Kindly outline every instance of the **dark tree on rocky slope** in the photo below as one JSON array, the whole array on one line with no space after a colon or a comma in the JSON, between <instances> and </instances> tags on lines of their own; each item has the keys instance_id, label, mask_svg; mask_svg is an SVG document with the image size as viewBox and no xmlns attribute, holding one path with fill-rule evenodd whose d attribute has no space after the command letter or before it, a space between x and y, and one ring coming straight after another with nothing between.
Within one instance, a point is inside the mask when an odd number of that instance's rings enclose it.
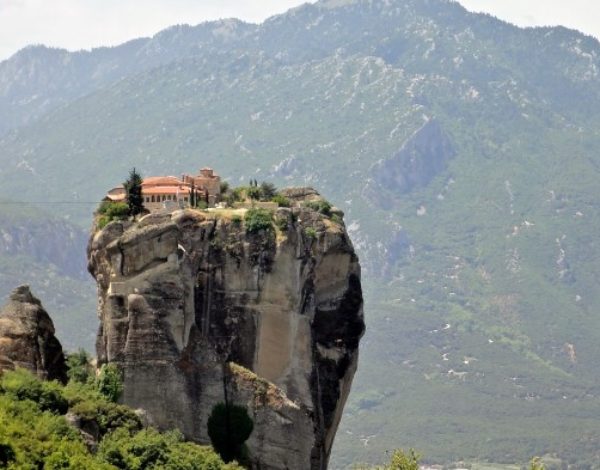
<instances>
[{"instance_id":1,"label":"dark tree on rocky slope","mask_svg":"<svg viewBox=\"0 0 600 470\"><path fill-rule=\"evenodd\" d=\"M246 408L242 406L218 403L213 409L207 423L208 429L208 433L214 448L225 462L230 462L235 459L242 463L246 459L244 443L249 437L253 429L253 423L247 412Z\"/></svg>"},{"instance_id":2,"label":"dark tree on rocky slope","mask_svg":"<svg viewBox=\"0 0 600 470\"><path fill-rule=\"evenodd\" d=\"M139 174L134 167L129 174L129 178L123 183L127 196L127 202L129 209L129 214L133 216L140 214L144 211L142 192L142 176Z\"/></svg>"}]
</instances>

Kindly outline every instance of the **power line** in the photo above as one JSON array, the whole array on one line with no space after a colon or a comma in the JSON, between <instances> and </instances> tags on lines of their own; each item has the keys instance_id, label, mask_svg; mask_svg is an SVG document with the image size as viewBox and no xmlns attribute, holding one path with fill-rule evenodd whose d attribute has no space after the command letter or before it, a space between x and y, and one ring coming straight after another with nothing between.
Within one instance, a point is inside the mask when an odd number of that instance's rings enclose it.
<instances>
[{"instance_id":1,"label":"power line","mask_svg":"<svg viewBox=\"0 0 600 470\"><path fill-rule=\"evenodd\" d=\"M0 201L0 205L48 205L71 204L80 204L84 205L93 204L99 204L103 201Z\"/></svg>"}]
</instances>

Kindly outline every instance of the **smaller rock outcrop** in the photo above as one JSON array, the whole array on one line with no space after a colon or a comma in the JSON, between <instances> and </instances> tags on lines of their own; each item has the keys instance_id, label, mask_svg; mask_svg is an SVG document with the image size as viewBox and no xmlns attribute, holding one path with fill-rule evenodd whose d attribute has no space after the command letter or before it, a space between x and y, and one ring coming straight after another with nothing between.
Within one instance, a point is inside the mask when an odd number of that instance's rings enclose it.
<instances>
[{"instance_id":1,"label":"smaller rock outcrop","mask_svg":"<svg viewBox=\"0 0 600 470\"><path fill-rule=\"evenodd\" d=\"M38 375L41 379L56 380L66 384L67 379L65 359L61 344L55 336L55 329L52 321L39 300L31 292L29 286L25 285L16 288L11 294L8 302L0 311L0 370L12 370L18 367L27 369Z\"/></svg>"}]
</instances>

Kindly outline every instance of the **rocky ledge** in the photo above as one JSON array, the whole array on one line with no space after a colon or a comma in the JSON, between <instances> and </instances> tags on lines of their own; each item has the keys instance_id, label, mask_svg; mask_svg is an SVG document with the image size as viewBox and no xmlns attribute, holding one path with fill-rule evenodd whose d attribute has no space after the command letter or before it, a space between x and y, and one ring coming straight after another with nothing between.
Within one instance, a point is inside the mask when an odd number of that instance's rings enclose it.
<instances>
[{"instance_id":1,"label":"rocky ledge","mask_svg":"<svg viewBox=\"0 0 600 470\"><path fill-rule=\"evenodd\" d=\"M268 210L267 222L250 217L256 210L232 209L206 211L188 210L148 215L137 221L113 222L92 234L88 250L89 269L98 283L100 327L97 340L98 363L116 363L124 373L124 404L145 410L150 422L162 428L179 428L189 439L208 444L207 420L218 403L234 404L246 408L253 422L253 431L246 443L250 467L265 469L325 469L343 408L357 366L359 341L364 331L359 263L343 224L341 211L318 209L321 198L313 189L297 188L284 191L292 207Z\"/></svg>"}]
</instances>

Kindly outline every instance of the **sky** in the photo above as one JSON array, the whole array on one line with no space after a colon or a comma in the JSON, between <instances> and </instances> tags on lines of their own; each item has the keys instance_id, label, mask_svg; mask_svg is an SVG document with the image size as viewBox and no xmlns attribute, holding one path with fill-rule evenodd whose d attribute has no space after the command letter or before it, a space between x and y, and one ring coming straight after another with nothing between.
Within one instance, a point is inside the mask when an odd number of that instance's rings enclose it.
<instances>
[{"instance_id":1,"label":"sky","mask_svg":"<svg viewBox=\"0 0 600 470\"><path fill-rule=\"evenodd\" d=\"M272 15L281 13L304 2L296 0L69 0L0 0L0 60L4 60L26 45L41 44L75 50L101 46L115 45L134 38L151 35L171 25L185 23L194 24L213 19L236 17L249 22L260 22ZM560 24L577 29L600 38L600 0L459 0L463 5L473 11L484 11L521 26L552 25Z\"/></svg>"}]
</instances>

